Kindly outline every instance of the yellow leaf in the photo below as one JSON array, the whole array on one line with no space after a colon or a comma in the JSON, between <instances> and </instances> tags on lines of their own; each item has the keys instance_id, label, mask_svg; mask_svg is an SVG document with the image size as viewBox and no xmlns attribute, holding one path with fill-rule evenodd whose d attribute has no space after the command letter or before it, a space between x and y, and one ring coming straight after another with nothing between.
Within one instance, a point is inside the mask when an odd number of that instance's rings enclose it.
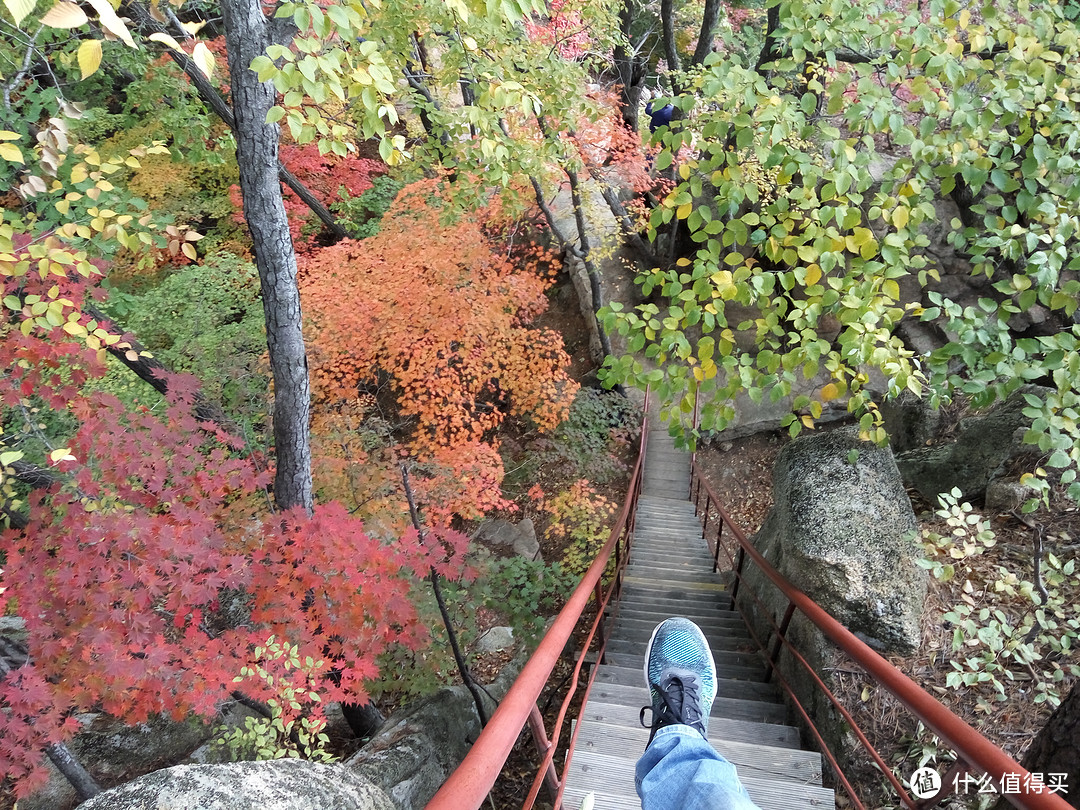
<instances>
[{"instance_id":1,"label":"yellow leaf","mask_svg":"<svg viewBox=\"0 0 1080 810\"><path fill-rule=\"evenodd\" d=\"M59 463L61 461L72 461L76 460L74 455L72 455L69 448L61 448L52 451L50 454L50 459L53 464Z\"/></svg>"},{"instance_id":2,"label":"yellow leaf","mask_svg":"<svg viewBox=\"0 0 1080 810\"><path fill-rule=\"evenodd\" d=\"M678 219L687 219L693 210L693 203L684 203L676 208L676 215Z\"/></svg>"},{"instance_id":3,"label":"yellow leaf","mask_svg":"<svg viewBox=\"0 0 1080 810\"><path fill-rule=\"evenodd\" d=\"M909 209L905 207L901 206L895 209L892 214L892 219L893 223L896 228L905 228L909 220Z\"/></svg>"},{"instance_id":4,"label":"yellow leaf","mask_svg":"<svg viewBox=\"0 0 1080 810\"><path fill-rule=\"evenodd\" d=\"M132 38L125 24L117 15L108 0L86 0L97 11L101 25L109 33L125 42L130 47L136 47Z\"/></svg>"},{"instance_id":5,"label":"yellow leaf","mask_svg":"<svg viewBox=\"0 0 1080 810\"><path fill-rule=\"evenodd\" d=\"M805 427L809 429L814 429L814 420L812 416L807 414L801 416L800 420Z\"/></svg>"},{"instance_id":6,"label":"yellow leaf","mask_svg":"<svg viewBox=\"0 0 1080 810\"><path fill-rule=\"evenodd\" d=\"M24 163L21 151L14 143L0 143L0 157L10 162L20 163Z\"/></svg>"},{"instance_id":7,"label":"yellow leaf","mask_svg":"<svg viewBox=\"0 0 1080 810\"><path fill-rule=\"evenodd\" d=\"M195 45L192 55L193 60L203 74L207 77L211 77L214 71L215 60L213 55L204 42L200 42Z\"/></svg>"},{"instance_id":8,"label":"yellow leaf","mask_svg":"<svg viewBox=\"0 0 1080 810\"><path fill-rule=\"evenodd\" d=\"M180 53L185 53L176 40L171 36L163 32L155 32L149 36L149 40L159 42Z\"/></svg>"},{"instance_id":9,"label":"yellow leaf","mask_svg":"<svg viewBox=\"0 0 1080 810\"><path fill-rule=\"evenodd\" d=\"M100 64L102 56L102 48L100 40L92 39L82 41L77 52L77 59L81 73L81 78L85 79L96 72Z\"/></svg>"},{"instance_id":10,"label":"yellow leaf","mask_svg":"<svg viewBox=\"0 0 1080 810\"><path fill-rule=\"evenodd\" d=\"M822 387L820 393L821 399L826 402L834 400L839 396L839 389L835 383L829 383Z\"/></svg>"},{"instance_id":11,"label":"yellow leaf","mask_svg":"<svg viewBox=\"0 0 1080 810\"><path fill-rule=\"evenodd\" d=\"M65 29L76 28L88 22L88 17L79 6L74 3L63 0L58 0L42 18L41 23L49 27Z\"/></svg>"},{"instance_id":12,"label":"yellow leaf","mask_svg":"<svg viewBox=\"0 0 1080 810\"><path fill-rule=\"evenodd\" d=\"M809 264L806 269L805 282L805 286L812 286L816 284L820 281L822 274L819 264Z\"/></svg>"},{"instance_id":13,"label":"yellow leaf","mask_svg":"<svg viewBox=\"0 0 1080 810\"><path fill-rule=\"evenodd\" d=\"M0 130L0 141L18 140L21 136L20 134L15 132L4 130Z\"/></svg>"},{"instance_id":14,"label":"yellow leaf","mask_svg":"<svg viewBox=\"0 0 1080 810\"><path fill-rule=\"evenodd\" d=\"M900 294L898 283L892 279L886 279L882 285L883 294L893 300L899 300Z\"/></svg>"},{"instance_id":15,"label":"yellow leaf","mask_svg":"<svg viewBox=\"0 0 1080 810\"><path fill-rule=\"evenodd\" d=\"M196 260L197 256L197 252L192 244L188 242L184 242L181 246L181 250L185 256L192 260Z\"/></svg>"},{"instance_id":16,"label":"yellow leaf","mask_svg":"<svg viewBox=\"0 0 1080 810\"><path fill-rule=\"evenodd\" d=\"M23 19L32 11L36 4L35 0L4 0L5 5L15 22L16 26L20 25Z\"/></svg>"}]
</instances>

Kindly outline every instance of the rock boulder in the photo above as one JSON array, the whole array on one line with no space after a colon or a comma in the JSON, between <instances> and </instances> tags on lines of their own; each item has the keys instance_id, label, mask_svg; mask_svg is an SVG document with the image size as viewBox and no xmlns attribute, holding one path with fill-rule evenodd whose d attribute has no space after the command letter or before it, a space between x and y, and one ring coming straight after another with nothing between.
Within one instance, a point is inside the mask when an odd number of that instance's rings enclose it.
<instances>
[{"instance_id":1,"label":"rock boulder","mask_svg":"<svg viewBox=\"0 0 1080 810\"><path fill-rule=\"evenodd\" d=\"M774 507L754 540L755 545L783 575L854 632L877 648L909 652L919 644L919 621L927 586L927 572L916 565L917 550L912 538L918 525L890 451L859 439L855 429L845 428L799 438L780 451L774 470ZM759 593L777 593L760 582Z\"/></svg>"},{"instance_id":2,"label":"rock boulder","mask_svg":"<svg viewBox=\"0 0 1080 810\"><path fill-rule=\"evenodd\" d=\"M341 765L327 765L295 760L276 760L215 765L178 766L155 772L103 793L79 806L85 810L244 810L366 810L397 810L385 794L362 775Z\"/></svg>"},{"instance_id":3,"label":"rock boulder","mask_svg":"<svg viewBox=\"0 0 1080 810\"><path fill-rule=\"evenodd\" d=\"M904 481L932 501L941 493L959 488L965 499L982 498L990 481L1002 476L1009 461L1030 448L1022 443L1023 434L1030 426L1031 420L1022 413L1026 404L1025 395L1045 396L1046 390L1035 386L1025 386L984 413L967 417L961 420L956 441L911 450L897 456L897 464Z\"/></svg>"}]
</instances>

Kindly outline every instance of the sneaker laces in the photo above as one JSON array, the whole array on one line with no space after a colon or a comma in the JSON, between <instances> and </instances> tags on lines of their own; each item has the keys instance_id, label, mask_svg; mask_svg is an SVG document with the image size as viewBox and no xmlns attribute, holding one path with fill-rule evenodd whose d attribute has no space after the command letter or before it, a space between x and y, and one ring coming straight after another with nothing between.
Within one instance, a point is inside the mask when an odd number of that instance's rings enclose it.
<instances>
[{"instance_id":1,"label":"sneaker laces","mask_svg":"<svg viewBox=\"0 0 1080 810\"><path fill-rule=\"evenodd\" d=\"M699 674L688 670L672 669L665 672L658 683L651 684L661 698L658 705L642 708L639 717L642 726L651 729L650 742L658 729L668 725L681 724L691 726L705 737L702 707L702 683ZM653 714L651 726L644 722L644 711L651 708Z\"/></svg>"}]
</instances>

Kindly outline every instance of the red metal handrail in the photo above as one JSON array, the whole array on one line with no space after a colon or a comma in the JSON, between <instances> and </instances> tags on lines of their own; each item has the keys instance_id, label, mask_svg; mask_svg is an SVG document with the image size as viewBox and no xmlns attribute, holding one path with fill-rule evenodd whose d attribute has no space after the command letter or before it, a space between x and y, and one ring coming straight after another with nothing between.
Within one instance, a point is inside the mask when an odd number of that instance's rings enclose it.
<instances>
[{"instance_id":1,"label":"red metal handrail","mask_svg":"<svg viewBox=\"0 0 1080 810\"><path fill-rule=\"evenodd\" d=\"M848 713L786 637L787 625L795 609L800 611L874 680L890 692L918 719L957 753L959 770L971 769L987 774L1001 786L1006 775L1015 775L1026 792L1002 794L1007 801L1026 810L1068 810L1072 806L1059 796L1044 790L1036 792L1029 787L1029 772L863 642L785 578L760 554L730 517L702 474L694 453L691 463L691 494L696 507L700 504L702 490L706 496L706 503L719 514L715 555L719 556L721 536L725 525L737 541L739 561L725 548L738 582L742 582L744 561L751 560L789 600L789 606L780 626L770 617L777 638L807 671L813 681L839 709L862 743L876 760L906 806L913 808L933 805L911 800ZM774 672L823 747L823 752L837 771L843 785L857 806L862 806L810 719L808 714L775 665L779 646L769 658L769 671ZM765 647L756 637L751 622L746 623L764 653ZM942 793L925 801L934 803L944 797L944 784ZM710 516L705 512L705 527ZM742 605L733 605L743 612ZM752 597L761 604L757 594Z\"/></svg>"},{"instance_id":2,"label":"red metal handrail","mask_svg":"<svg viewBox=\"0 0 1080 810\"><path fill-rule=\"evenodd\" d=\"M609 538L463 760L426 806L426 810L476 810L483 804L523 728L528 724L543 756L537 775L523 808L531 808L541 784L547 783L555 794L555 808L559 809L566 778L559 780L554 772L553 760L567 711L577 691L578 676L594 639L599 636L598 661L607 643L601 631L605 608L620 589L622 573L627 561L637 499L641 491L643 464L647 449L649 395L646 391L638 456L632 472L626 498ZM595 595L597 604L596 613L575 668L569 691L563 701L550 738L545 735L537 701L565 647L589 602ZM616 561L615 572L605 592L602 586L602 577L614 552ZM582 704L587 700L595 675L594 667L582 693ZM565 760L568 766L576 737L576 728Z\"/></svg>"}]
</instances>

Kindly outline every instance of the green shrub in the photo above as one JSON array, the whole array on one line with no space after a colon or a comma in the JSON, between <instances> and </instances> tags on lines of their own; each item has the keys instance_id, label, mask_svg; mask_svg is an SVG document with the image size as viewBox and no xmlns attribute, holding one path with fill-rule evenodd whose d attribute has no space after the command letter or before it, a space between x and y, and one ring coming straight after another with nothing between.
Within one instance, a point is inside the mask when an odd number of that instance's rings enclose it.
<instances>
[{"instance_id":1,"label":"green shrub","mask_svg":"<svg viewBox=\"0 0 1080 810\"><path fill-rule=\"evenodd\" d=\"M185 267L169 275L160 285L137 295L113 289L106 310L168 368L197 375L208 398L221 404L228 414L244 426L264 423L267 404L268 376L261 362L266 349L263 311L259 293L259 279L254 265L226 252L209 255L203 264ZM100 385L130 403L135 396L145 405L154 398L145 384L132 382L130 372L119 368L109 373Z\"/></svg>"}]
</instances>

